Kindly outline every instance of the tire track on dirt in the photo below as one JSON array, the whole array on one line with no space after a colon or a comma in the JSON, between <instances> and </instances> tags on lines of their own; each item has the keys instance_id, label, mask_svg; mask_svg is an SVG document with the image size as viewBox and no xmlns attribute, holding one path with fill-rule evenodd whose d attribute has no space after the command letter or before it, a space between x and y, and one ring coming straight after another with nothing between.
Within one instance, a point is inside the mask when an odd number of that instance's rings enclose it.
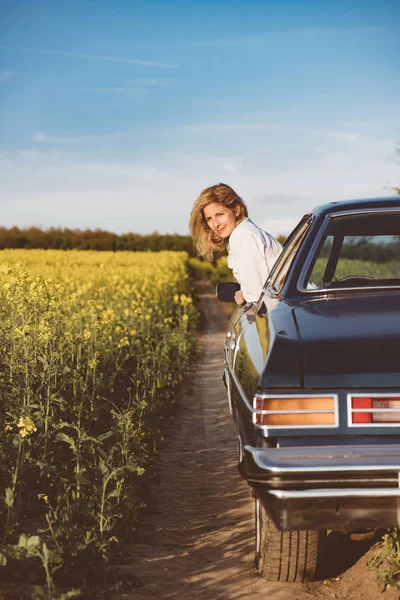
<instances>
[{"instance_id":1,"label":"tire track on dirt","mask_svg":"<svg viewBox=\"0 0 400 600\"><path fill-rule=\"evenodd\" d=\"M222 349L228 322L228 318L223 306L217 301L209 285L201 282L198 289L205 325L199 336L188 388L178 403L175 415L165 421L165 439L159 450L158 467L160 474L160 485L152 485L136 540L125 550L129 556L129 564L121 566L121 579L130 578L140 582L140 586L130 591L120 591L112 596L112 600L146 600L153 598L176 600L251 600L304 600L312 598L327 599L346 597L338 595L321 583L303 584L287 584L267 582L256 573L253 556L254 546L254 532L253 503L248 486L240 477L236 469L237 450L236 431L228 410L225 387L222 382L223 362Z\"/></svg>"}]
</instances>

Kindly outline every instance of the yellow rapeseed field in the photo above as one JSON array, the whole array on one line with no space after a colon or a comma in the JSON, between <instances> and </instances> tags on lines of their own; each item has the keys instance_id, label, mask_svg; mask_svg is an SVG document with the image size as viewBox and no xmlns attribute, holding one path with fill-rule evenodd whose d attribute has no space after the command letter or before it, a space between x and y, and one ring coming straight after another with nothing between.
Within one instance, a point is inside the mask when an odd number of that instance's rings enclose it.
<instances>
[{"instance_id":1,"label":"yellow rapeseed field","mask_svg":"<svg viewBox=\"0 0 400 600\"><path fill-rule=\"evenodd\" d=\"M90 564L109 556L127 523L133 524L140 502L140 482L160 437L160 420L170 407L176 387L184 373L193 343L197 314L191 298L186 253L174 252L151 253L29 250L5 250L0 252L0 488L5 490L0 506L2 541L0 563L5 564L16 548L26 557L40 558L45 569L49 594L54 594L53 567L68 576L83 559ZM42 519L42 534L33 536L31 522Z\"/></svg>"}]
</instances>

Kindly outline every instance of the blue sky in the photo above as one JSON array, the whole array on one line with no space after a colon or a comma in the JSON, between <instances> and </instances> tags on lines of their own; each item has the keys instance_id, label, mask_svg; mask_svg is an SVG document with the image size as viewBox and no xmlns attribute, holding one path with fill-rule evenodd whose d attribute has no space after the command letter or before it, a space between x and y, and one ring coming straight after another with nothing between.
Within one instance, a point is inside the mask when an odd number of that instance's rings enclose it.
<instances>
[{"instance_id":1,"label":"blue sky","mask_svg":"<svg viewBox=\"0 0 400 600\"><path fill-rule=\"evenodd\" d=\"M0 0L0 196L2 225L87 228L101 228L120 233L128 231L186 233L191 205L202 189L220 181L231 184L247 202L252 219L275 235L288 233L305 211L328 200L387 195L400 180L400 165L396 163L395 147L400 138L400 45L398 31L400 4L398 0L204 0L200 1L120 0L41 1Z\"/></svg>"}]
</instances>

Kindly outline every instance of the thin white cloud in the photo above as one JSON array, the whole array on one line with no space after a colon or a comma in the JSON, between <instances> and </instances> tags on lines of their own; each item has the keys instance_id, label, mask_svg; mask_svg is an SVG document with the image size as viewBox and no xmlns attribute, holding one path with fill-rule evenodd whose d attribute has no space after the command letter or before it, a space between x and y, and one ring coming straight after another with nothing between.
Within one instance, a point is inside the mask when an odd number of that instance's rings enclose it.
<instances>
[{"instance_id":1,"label":"thin white cloud","mask_svg":"<svg viewBox=\"0 0 400 600\"><path fill-rule=\"evenodd\" d=\"M230 120L226 122L220 122L222 121L189 124L177 127L182 131L187 133L202 134L216 133L220 134L231 134L254 132L266 132L284 129L287 126L283 125L258 122L241 122L238 120Z\"/></svg>"},{"instance_id":2,"label":"thin white cloud","mask_svg":"<svg viewBox=\"0 0 400 600\"><path fill-rule=\"evenodd\" d=\"M267 231L274 236L287 236L294 228L300 220L300 215L297 219L294 215L293 217L288 216L286 217L273 217L265 219L264 221L260 223L260 227ZM310 206L310 210L314 207Z\"/></svg>"},{"instance_id":3,"label":"thin white cloud","mask_svg":"<svg viewBox=\"0 0 400 600\"><path fill-rule=\"evenodd\" d=\"M123 83L128 86L149 87L164 87L168 84L167 83L166 81L159 80L145 79L136 79L132 80L128 80Z\"/></svg>"},{"instance_id":4,"label":"thin white cloud","mask_svg":"<svg viewBox=\"0 0 400 600\"><path fill-rule=\"evenodd\" d=\"M373 27L361 26L359 27L338 28L332 27L300 28L294 28L277 31L277 30L267 31L265 34L248 37L242 37L238 36L233 38L202 40L193 42L193 45L199 47L224 47L247 46L256 46L270 42L277 43L282 43L289 39L291 43L305 39L313 39L318 37L339 36L370 35L379 31L379 27Z\"/></svg>"},{"instance_id":5,"label":"thin white cloud","mask_svg":"<svg viewBox=\"0 0 400 600\"><path fill-rule=\"evenodd\" d=\"M58 143L62 142L62 139L54 136L50 136L46 134L41 132L38 132L34 134L34 140L35 142L43 144Z\"/></svg>"},{"instance_id":6,"label":"thin white cloud","mask_svg":"<svg viewBox=\"0 0 400 600\"><path fill-rule=\"evenodd\" d=\"M166 87L165 81L145 79L135 79L133 80L126 80L121 83L95 87L92 86L84 88L89 91L96 92L102 92L119 94L128 93L136 94L140 96L146 96L151 89Z\"/></svg>"},{"instance_id":7,"label":"thin white cloud","mask_svg":"<svg viewBox=\"0 0 400 600\"><path fill-rule=\"evenodd\" d=\"M53 50L45 50L36 48L22 47L17 48L8 46L0 46L0 48L11 50L47 55L62 56L81 59L105 61L132 64L151 67L167 68L179 68L179 65L175 64L137 59L104 55L100 55Z\"/></svg>"},{"instance_id":8,"label":"thin white cloud","mask_svg":"<svg viewBox=\"0 0 400 600\"><path fill-rule=\"evenodd\" d=\"M90 92L104 93L117 94L129 94L140 97L147 97L148 93L147 89L138 87L126 87L110 86L96 87L90 86L92 87L86 87L85 89Z\"/></svg>"},{"instance_id":9,"label":"thin white cloud","mask_svg":"<svg viewBox=\"0 0 400 600\"><path fill-rule=\"evenodd\" d=\"M15 72L4 70L0 70L0 83L4 83L8 82L14 78L15 76Z\"/></svg>"},{"instance_id":10,"label":"thin white cloud","mask_svg":"<svg viewBox=\"0 0 400 600\"><path fill-rule=\"evenodd\" d=\"M254 198L253 205L268 206L285 205L292 204L299 197L293 195L289 196L284 194L260 193L262 194L256 194Z\"/></svg>"},{"instance_id":11,"label":"thin white cloud","mask_svg":"<svg viewBox=\"0 0 400 600\"><path fill-rule=\"evenodd\" d=\"M364 147L367 146L382 147L382 145L387 145L393 143L392 139L380 138L375 136L352 132L348 131L321 129L322 130L314 130L320 135L324 135L328 137L343 143L347 145L359 145Z\"/></svg>"},{"instance_id":12,"label":"thin white cloud","mask_svg":"<svg viewBox=\"0 0 400 600\"><path fill-rule=\"evenodd\" d=\"M331 137L336 140L341 141L352 144L359 144L365 136L362 136L358 134L347 133L343 132L330 132Z\"/></svg>"}]
</instances>

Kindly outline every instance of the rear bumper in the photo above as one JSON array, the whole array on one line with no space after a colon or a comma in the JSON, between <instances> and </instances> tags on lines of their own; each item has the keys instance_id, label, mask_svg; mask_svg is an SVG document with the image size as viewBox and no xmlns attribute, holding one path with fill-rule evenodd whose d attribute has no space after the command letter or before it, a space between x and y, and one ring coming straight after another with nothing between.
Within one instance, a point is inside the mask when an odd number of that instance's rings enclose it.
<instances>
[{"instance_id":1,"label":"rear bumper","mask_svg":"<svg viewBox=\"0 0 400 600\"><path fill-rule=\"evenodd\" d=\"M321 529L371 527L400 526L400 445L342 446L262 449L244 446L243 474L271 515L277 527L282 530Z\"/></svg>"}]
</instances>

